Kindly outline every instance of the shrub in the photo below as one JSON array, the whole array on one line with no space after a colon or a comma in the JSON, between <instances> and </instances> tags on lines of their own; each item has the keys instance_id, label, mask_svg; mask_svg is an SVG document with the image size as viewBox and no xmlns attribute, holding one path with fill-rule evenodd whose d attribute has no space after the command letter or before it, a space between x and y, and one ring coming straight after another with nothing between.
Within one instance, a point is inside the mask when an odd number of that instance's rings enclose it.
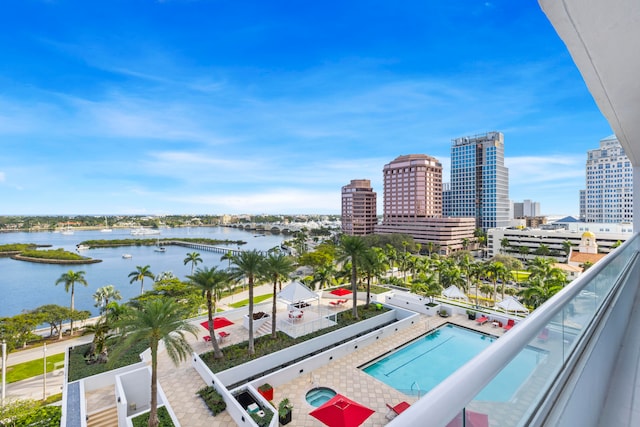
<instances>
[{"instance_id":1,"label":"shrub","mask_svg":"<svg viewBox=\"0 0 640 427\"><path fill-rule=\"evenodd\" d=\"M205 402L208 407L211 411L214 416L222 412L226 409L226 403L223 399L221 395L217 392L215 388L211 386L207 386L199 390L197 393Z\"/></svg>"},{"instance_id":2,"label":"shrub","mask_svg":"<svg viewBox=\"0 0 640 427\"><path fill-rule=\"evenodd\" d=\"M159 407L157 412L159 421L158 427L174 427L174 424L167 410L164 406ZM132 419L133 427L148 427L150 412L146 412Z\"/></svg>"},{"instance_id":3,"label":"shrub","mask_svg":"<svg viewBox=\"0 0 640 427\"><path fill-rule=\"evenodd\" d=\"M263 417L260 416L256 413L251 413L250 416L259 427L265 427L269 426L274 414L267 408L262 408L265 414Z\"/></svg>"}]
</instances>

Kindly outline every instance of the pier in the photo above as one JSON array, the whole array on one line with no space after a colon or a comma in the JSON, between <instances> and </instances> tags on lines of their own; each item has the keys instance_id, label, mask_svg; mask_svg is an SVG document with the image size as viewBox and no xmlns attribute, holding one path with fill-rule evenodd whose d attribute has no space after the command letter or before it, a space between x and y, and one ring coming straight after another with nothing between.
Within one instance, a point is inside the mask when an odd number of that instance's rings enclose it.
<instances>
[{"instance_id":1,"label":"pier","mask_svg":"<svg viewBox=\"0 0 640 427\"><path fill-rule=\"evenodd\" d=\"M231 252L234 256L239 254L244 251L237 249L227 248L218 246L196 243L174 240L169 241L163 241L162 244L167 245L174 245L186 247L202 251L206 251L219 253L224 254Z\"/></svg>"}]
</instances>

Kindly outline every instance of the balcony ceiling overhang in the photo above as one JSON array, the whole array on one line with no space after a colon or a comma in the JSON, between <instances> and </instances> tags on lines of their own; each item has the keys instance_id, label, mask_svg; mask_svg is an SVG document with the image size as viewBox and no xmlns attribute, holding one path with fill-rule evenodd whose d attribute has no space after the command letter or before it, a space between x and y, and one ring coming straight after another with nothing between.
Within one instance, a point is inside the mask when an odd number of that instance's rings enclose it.
<instances>
[{"instance_id":1,"label":"balcony ceiling overhang","mask_svg":"<svg viewBox=\"0 0 640 427\"><path fill-rule=\"evenodd\" d=\"M587 86L601 111L605 116L634 166L640 166L640 0L539 0L540 6L567 47Z\"/></svg>"}]
</instances>

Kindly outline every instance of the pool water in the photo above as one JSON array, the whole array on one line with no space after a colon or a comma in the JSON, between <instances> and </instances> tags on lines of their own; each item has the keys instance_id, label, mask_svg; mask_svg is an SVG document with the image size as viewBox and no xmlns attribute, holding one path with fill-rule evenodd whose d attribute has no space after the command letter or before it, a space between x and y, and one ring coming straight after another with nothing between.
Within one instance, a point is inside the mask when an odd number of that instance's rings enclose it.
<instances>
[{"instance_id":1,"label":"pool water","mask_svg":"<svg viewBox=\"0 0 640 427\"><path fill-rule=\"evenodd\" d=\"M307 402L311 405L315 407L319 407L328 401L336 395L335 391L329 388L325 387L319 387L311 389L307 392L306 397Z\"/></svg>"},{"instance_id":2,"label":"pool water","mask_svg":"<svg viewBox=\"0 0 640 427\"><path fill-rule=\"evenodd\" d=\"M364 366L363 371L388 385L408 395L423 395L437 385L497 339L487 335L449 324L447 324L384 357ZM535 368L545 357L545 353L531 348L526 348L475 398L479 400L506 402L510 400L518 389L531 374Z\"/></svg>"}]
</instances>

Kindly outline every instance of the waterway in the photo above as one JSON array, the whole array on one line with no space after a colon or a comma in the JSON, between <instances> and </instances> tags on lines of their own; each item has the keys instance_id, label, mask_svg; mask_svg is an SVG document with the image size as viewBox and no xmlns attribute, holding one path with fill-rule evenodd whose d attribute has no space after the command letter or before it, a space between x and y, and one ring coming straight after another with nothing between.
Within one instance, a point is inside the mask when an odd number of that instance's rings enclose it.
<instances>
[{"instance_id":1,"label":"waterway","mask_svg":"<svg viewBox=\"0 0 640 427\"><path fill-rule=\"evenodd\" d=\"M123 302L140 294L140 281L130 284L129 274L139 266L150 265L150 271L155 275L169 271L182 280L191 273L191 263L183 264L189 252L198 252L203 261L195 267L228 267L228 261L221 261L222 254L206 251L200 251L180 246L166 245L166 252L156 252L154 246L135 246L81 250L82 255L103 260L99 263L82 265L60 265L33 263L0 257L0 317L6 317L47 304L70 305L70 294L65 292L64 284L54 285L62 274L70 270L84 271L88 287L75 283L75 310L88 310L94 315L99 314L92 296L98 288L112 284L121 293ZM259 234L228 227L192 227L188 228L162 229L160 235L132 236L129 229L115 229L110 233L103 233L98 230L76 231L71 235L49 232L28 233L24 232L0 233L0 244L23 243L32 243L60 248L70 251L76 251L76 245L83 241L103 239L158 238L205 238L248 242L244 245L219 245L233 249L249 250L254 249L265 251L281 244L286 237L282 235ZM145 278L144 289L151 289L153 281ZM124 253L131 254L130 260L122 258Z\"/></svg>"}]
</instances>

